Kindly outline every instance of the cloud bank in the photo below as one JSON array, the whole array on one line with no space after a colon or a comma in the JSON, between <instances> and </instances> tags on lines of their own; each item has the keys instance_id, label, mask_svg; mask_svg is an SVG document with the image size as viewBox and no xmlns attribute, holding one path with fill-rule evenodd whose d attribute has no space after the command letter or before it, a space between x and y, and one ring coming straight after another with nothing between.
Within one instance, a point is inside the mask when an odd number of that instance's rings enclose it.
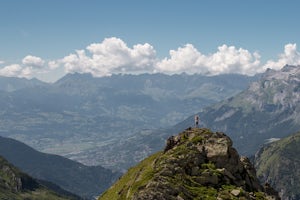
<instances>
[{"instance_id":1,"label":"cloud bank","mask_svg":"<svg viewBox=\"0 0 300 200\"><path fill-rule=\"evenodd\" d=\"M14 77L19 77L32 78L36 73L40 73L43 71L45 62L42 58L30 55L28 55L22 59L22 64L14 64L8 65L2 68L0 68L0 74L1 76Z\"/></svg>"},{"instance_id":2,"label":"cloud bank","mask_svg":"<svg viewBox=\"0 0 300 200\"><path fill-rule=\"evenodd\" d=\"M264 66L265 70L266 68L279 69L283 67L283 66L287 64L294 65L300 65L300 54L297 50L297 45L295 44L286 44L284 48L284 53L280 54L278 60L275 61L271 60L267 61L267 62Z\"/></svg>"},{"instance_id":3,"label":"cloud bank","mask_svg":"<svg viewBox=\"0 0 300 200\"><path fill-rule=\"evenodd\" d=\"M260 70L260 58L259 54L255 52L251 53L247 50L241 48L237 49L236 47L232 46L223 45L218 47L218 51L214 53L209 55L205 55L200 52L191 44L188 44L183 47L181 47L176 50L170 50L170 58L164 58L162 61L158 62L156 67L159 72L176 73L180 73L184 72L193 74L194 73L213 75L228 73L255 74Z\"/></svg>"},{"instance_id":4,"label":"cloud bank","mask_svg":"<svg viewBox=\"0 0 300 200\"><path fill-rule=\"evenodd\" d=\"M4 67L0 69L0 74L1 76L14 77L22 77L22 68L21 66L17 64L12 64L14 65L9 65Z\"/></svg>"},{"instance_id":5,"label":"cloud bank","mask_svg":"<svg viewBox=\"0 0 300 200\"><path fill-rule=\"evenodd\" d=\"M60 61L64 66L67 73L77 72L82 73L91 73L95 76L105 76L110 75L116 73L139 73L152 71L156 61L156 53L154 49L151 45L147 43L134 45L133 48L129 48L120 38L106 38L102 43L94 43L88 46L87 46L86 50L77 50L75 54L71 54L65 57Z\"/></svg>"},{"instance_id":6,"label":"cloud bank","mask_svg":"<svg viewBox=\"0 0 300 200\"><path fill-rule=\"evenodd\" d=\"M42 68L45 62L44 60L39 57L34 56L30 55L29 55L25 57L24 57L22 61L22 64L28 67L37 68Z\"/></svg>"},{"instance_id":7,"label":"cloud bank","mask_svg":"<svg viewBox=\"0 0 300 200\"><path fill-rule=\"evenodd\" d=\"M143 44L139 44L129 47L121 38L112 37L104 39L102 42L88 45L85 49L77 50L75 52L56 60L52 60L46 61L39 57L31 55L25 56L20 64L12 64L0 68L0 75L5 76L11 76L31 78L36 76L41 73L45 74L55 70L63 68L66 73L90 73L95 76L108 76L114 74L164 73L169 74L187 73L192 74L196 73L207 75L214 75L230 73L235 73L251 75L265 71L267 68L278 69L287 64L294 65L300 65L300 54L297 50L297 44L286 44L283 53L279 54L275 60L270 60L265 63L261 63L261 55L257 52L251 52L245 49L232 46L222 45L216 48L216 52L209 54L203 54L192 44L187 44L174 50L169 50L169 56L162 59L158 59L155 48L147 43ZM6 63L0 61L1 66Z\"/></svg>"}]
</instances>

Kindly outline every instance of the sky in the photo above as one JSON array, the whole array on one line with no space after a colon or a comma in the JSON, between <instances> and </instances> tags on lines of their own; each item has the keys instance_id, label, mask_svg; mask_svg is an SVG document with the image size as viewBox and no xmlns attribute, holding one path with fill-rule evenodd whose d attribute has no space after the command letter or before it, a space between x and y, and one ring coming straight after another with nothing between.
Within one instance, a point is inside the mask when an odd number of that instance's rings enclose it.
<instances>
[{"instance_id":1,"label":"sky","mask_svg":"<svg viewBox=\"0 0 300 200\"><path fill-rule=\"evenodd\" d=\"M300 1L258 0L157 0L68 0L0 0L0 76L35 78L52 83L67 73L90 73L97 77L117 74L164 73L168 74L185 73L191 74L196 73L210 75L229 73L237 73L251 75L263 72L268 68L279 69L286 64L300 65L300 53L296 46L300 44L300 27L297 22L300 18Z\"/></svg>"}]
</instances>

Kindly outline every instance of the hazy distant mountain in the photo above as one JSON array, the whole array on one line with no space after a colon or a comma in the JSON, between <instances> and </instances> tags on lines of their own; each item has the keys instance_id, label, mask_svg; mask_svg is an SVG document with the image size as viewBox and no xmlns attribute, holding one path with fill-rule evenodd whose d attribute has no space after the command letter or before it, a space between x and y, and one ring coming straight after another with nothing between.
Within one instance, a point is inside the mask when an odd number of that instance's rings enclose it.
<instances>
[{"instance_id":1,"label":"hazy distant mountain","mask_svg":"<svg viewBox=\"0 0 300 200\"><path fill-rule=\"evenodd\" d=\"M29 144L39 150L62 155L90 164L107 164L114 157L102 159L101 154L106 155L106 150L114 149L117 142L143 129L152 129L174 125L204 107L236 94L246 88L250 82L258 78L239 75L224 75L208 77L199 75L191 75L183 74L171 76L160 74L124 75L113 75L109 77L94 78L89 74L69 74L53 84L46 84L33 87L25 87L9 92L0 90L0 135L14 138ZM96 152L101 157L93 157L92 153Z\"/></svg>"},{"instance_id":2,"label":"hazy distant mountain","mask_svg":"<svg viewBox=\"0 0 300 200\"><path fill-rule=\"evenodd\" d=\"M300 190L299 192L300 184L300 161L299 157L300 151L300 131L298 133L269 144L264 146L255 156L255 166L257 170L257 174L261 182L266 182L270 183L278 192L279 190L282 200L300 200Z\"/></svg>"},{"instance_id":3,"label":"hazy distant mountain","mask_svg":"<svg viewBox=\"0 0 300 200\"><path fill-rule=\"evenodd\" d=\"M205 108L202 112L198 113L200 117L200 126L208 127L216 131L224 131L231 137L234 142L235 146L242 155L252 155L265 143L274 138L281 138L300 130L300 66L286 66L281 70L277 71L271 70L266 71L260 80L252 83L248 89L236 95L213 106ZM109 155L119 158L114 165L122 168L130 166L131 164L160 149L164 144L164 140L168 137L170 133L175 133L193 125L194 121L194 116L190 116L186 120L167 130L162 129L155 131L143 131L121 141L115 146L114 151L107 151L105 158Z\"/></svg>"},{"instance_id":4,"label":"hazy distant mountain","mask_svg":"<svg viewBox=\"0 0 300 200\"><path fill-rule=\"evenodd\" d=\"M62 188L73 193L86 198L91 198L98 195L110 186L120 175L120 173L114 173L111 171L100 166L87 166L60 156L42 153L37 151L30 147L18 141L12 139L0 137L0 155L6 158L10 162L33 177L41 180L53 182ZM53 185L43 181L44 184L51 186Z\"/></svg>"},{"instance_id":5,"label":"hazy distant mountain","mask_svg":"<svg viewBox=\"0 0 300 200\"><path fill-rule=\"evenodd\" d=\"M76 199L76 196L66 196L60 195L42 185L36 180L32 178L26 174L20 171L15 167L9 163L5 159L0 156L0 199L5 200L22 200L26 199L39 200L50 200L54 199L59 200Z\"/></svg>"},{"instance_id":6,"label":"hazy distant mountain","mask_svg":"<svg viewBox=\"0 0 300 200\"><path fill-rule=\"evenodd\" d=\"M4 77L0 76L0 90L10 92L25 88L31 88L33 87L46 85L47 84L43 82L38 80L39 79L33 79L29 80L24 78L6 77Z\"/></svg>"}]
</instances>

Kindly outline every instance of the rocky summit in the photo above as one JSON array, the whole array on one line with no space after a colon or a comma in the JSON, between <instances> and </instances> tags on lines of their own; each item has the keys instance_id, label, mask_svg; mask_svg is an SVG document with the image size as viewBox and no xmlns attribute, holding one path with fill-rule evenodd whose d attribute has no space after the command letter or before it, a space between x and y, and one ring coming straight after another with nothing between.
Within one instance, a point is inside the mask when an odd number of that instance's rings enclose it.
<instances>
[{"instance_id":1,"label":"rocky summit","mask_svg":"<svg viewBox=\"0 0 300 200\"><path fill-rule=\"evenodd\" d=\"M239 156L238 152L233 148L231 139L223 133L219 132L213 132L208 129L202 128L189 128L176 136L172 136L168 139L164 150L153 155L144 160L134 167L130 169L111 188L100 196L98 200L113 199L126 199L141 200L145 199L150 200L181 200L204 199L216 199L220 200L231 199L279 199L277 192L268 185L261 186L256 176L255 170L248 158Z\"/></svg>"}]
</instances>

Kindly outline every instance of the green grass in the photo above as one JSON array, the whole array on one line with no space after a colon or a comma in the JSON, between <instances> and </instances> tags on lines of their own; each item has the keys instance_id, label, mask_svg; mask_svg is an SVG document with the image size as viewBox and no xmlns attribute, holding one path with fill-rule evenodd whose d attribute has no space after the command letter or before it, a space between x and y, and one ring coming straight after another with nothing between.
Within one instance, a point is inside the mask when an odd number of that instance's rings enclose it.
<instances>
[{"instance_id":1,"label":"green grass","mask_svg":"<svg viewBox=\"0 0 300 200\"><path fill-rule=\"evenodd\" d=\"M131 199L132 197L139 189L144 187L153 177L154 173L153 164L157 157L163 153L159 152L151 156L144 160L138 165L129 169L127 173L122 177L121 177L119 181L108 190L99 197L99 200L126 199Z\"/></svg>"},{"instance_id":2,"label":"green grass","mask_svg":"<svg viewBox=\"0 0 300 200\"><path fill-rule=\"evenodd\" d=\"M204 138L200 136L197 136L193 138L192 137L191 142L194 144L203 143L201 142L205 139Z\"/></svg>"},{"instance_id":3,"label":"green grass","mask_svg":"<svg viewBox=\"0 0 300 200\"><path fill-rule=\"evenodd\" d=\"M203 163L201 166L202 169L210 169L215 170L216 168L215 164L211 162L207 163Z\"/></svg>"},{"instance_id":4,"label":"green grass","mask_svg":"<svg viewBox=\"0 0 300 200\"><path fill-rule=\"evenodd\" d=\"M0 189L0 199L3 200L67 200L68 198L63 197L59 196L53 192L42 188L41 188L34 191L30 191L14 192L10 191L6 189Z\"/></svg>"},{"instance_id":5,"label":"green grass","mask_svg":"<svg viewBox=\"0 0 300 200\"><path fill-rule=\"evenodd\" d=\"M217 196L218 192L215 188L211 187L200 186L198 187L185 186L193 195L195 198L196 199L200 199L215 200Z\"/></svg>"},{"instance_id":6,"label":"green grass","mask_svg":"<svg viewBox=\"0 0 300 200\"><path fill-rule=\"evenodd\" d=\"M265 200L266 199L264 194L261 192L255 192L256 200Z\"/></svg>"}]
</instances>

